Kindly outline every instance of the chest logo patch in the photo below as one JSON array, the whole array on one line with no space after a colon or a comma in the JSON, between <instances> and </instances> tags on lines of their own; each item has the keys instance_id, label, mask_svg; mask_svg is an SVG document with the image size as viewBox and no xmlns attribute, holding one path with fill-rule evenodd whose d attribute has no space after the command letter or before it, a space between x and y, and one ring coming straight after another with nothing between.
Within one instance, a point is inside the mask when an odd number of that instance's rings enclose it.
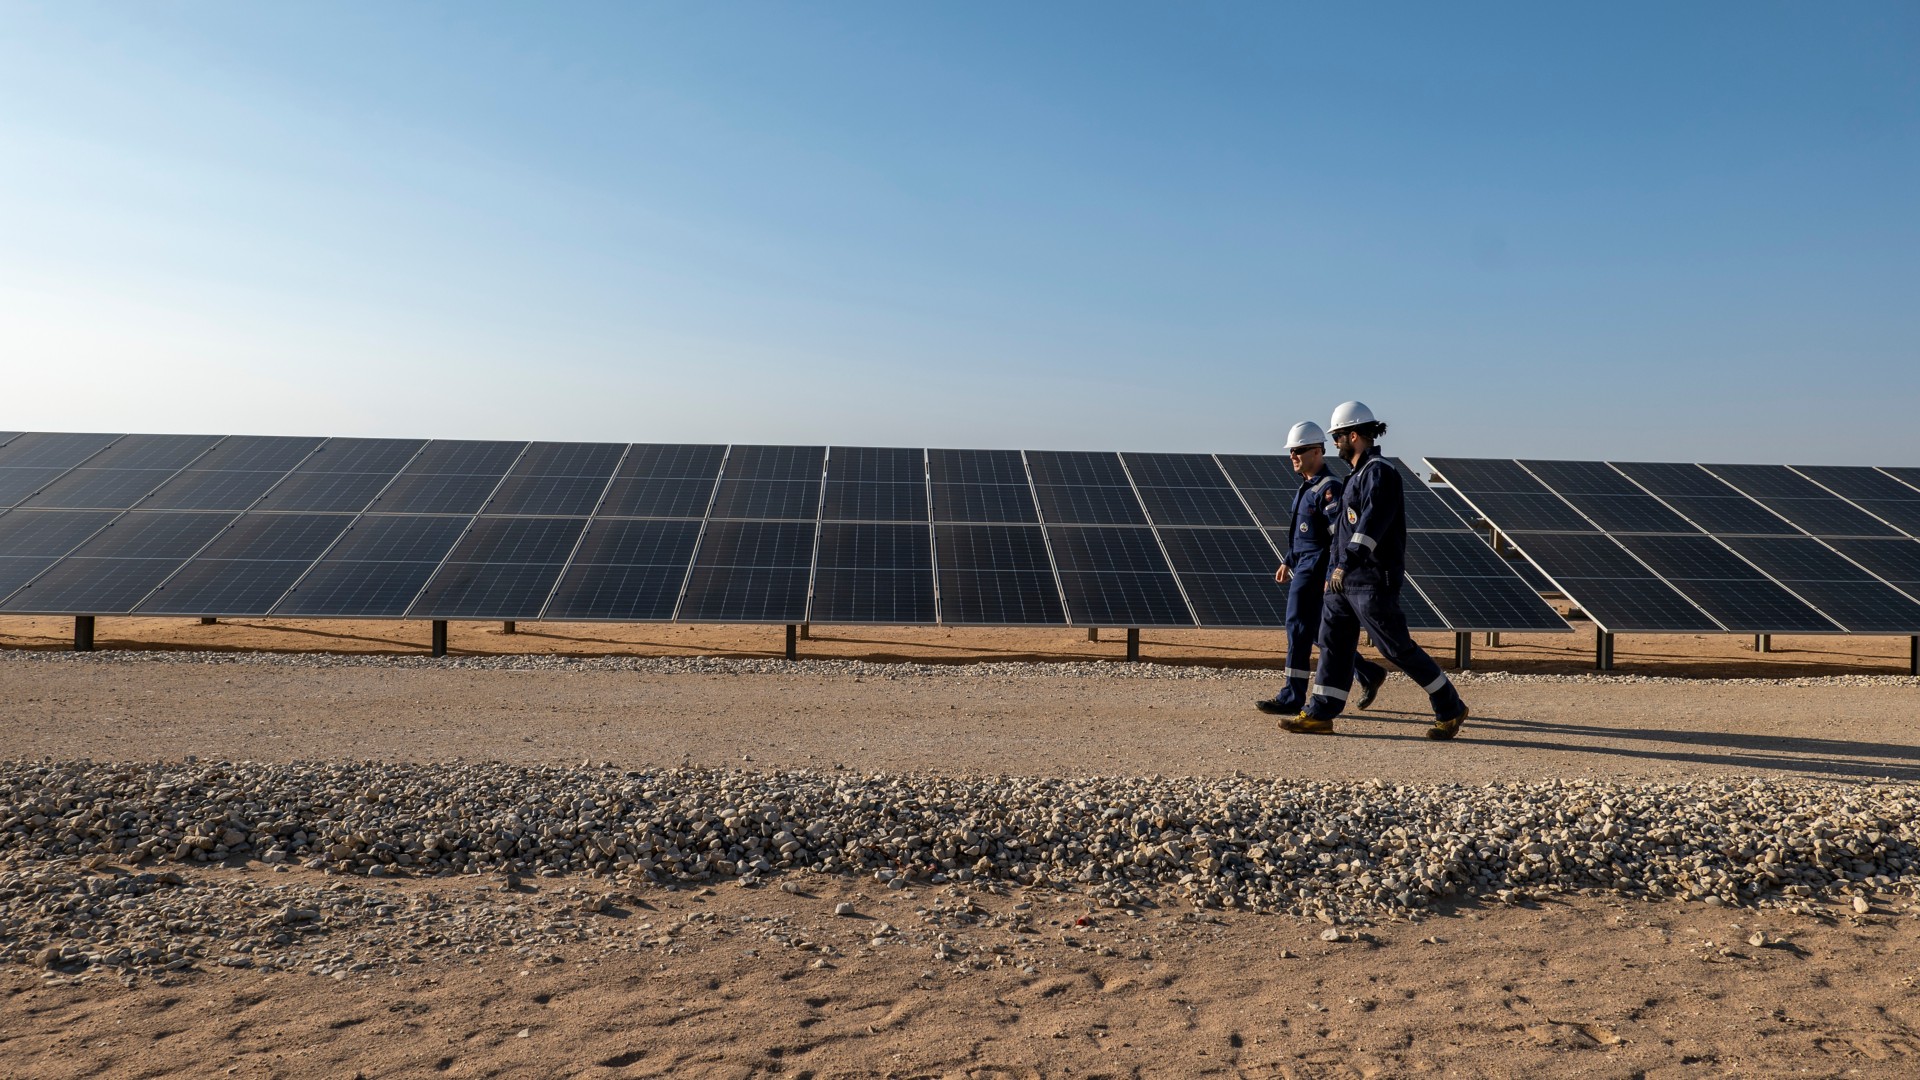
<instances>
[{"instance_id":1,"label":"chest logo patch","mask_svg":"<svg viewBox=\"0 0 1920 1080\"><path fill-rule=\"evenodd\" d=\"M1309 531L1309 524L1303 521L1298 527L1298 531L1304 534Z\"/></svg>"},{"instance_id":2,"label":"chest logo patch","mask_svg":"<svg viewBox=\"0 0 1920 1080\"><path fill-rule=\"evenodd\" d=\"M1346 514L1347 519L1350 525L1357 525L1358 516L1356 510L1348 507Z\"/></svg>"}]
</instances>

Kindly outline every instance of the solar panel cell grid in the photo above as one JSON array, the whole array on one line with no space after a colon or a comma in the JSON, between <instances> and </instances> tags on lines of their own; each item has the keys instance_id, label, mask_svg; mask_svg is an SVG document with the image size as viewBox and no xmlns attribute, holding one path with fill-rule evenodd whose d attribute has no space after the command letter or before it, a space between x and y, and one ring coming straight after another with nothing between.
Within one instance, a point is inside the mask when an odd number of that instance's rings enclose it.
<instances>
[{"instance_id":1,"label":"solar panel cell grid","mask_svg":"<svg viewBox=\"0 0 1920 1080\"><path fill-rule=\"evenodd\" d=\"M1550 494L1527 494L1483 491L1469 487L1463 490L1469 501L1501 531L1515 534L1545 531L1596 532L1596 526L1557 496Z\"/></svg>"},{"instance_id":2,"label":"solar panel cell grid","mask_svg":"<svg viewBox=\"0 0 1920 1080\"><path fill-rule=\"evenodd\" d=\"M1129 481L1117 454L1101 452L1034 451L1025 455L1035 484L1056 485L1128 487Z\"/></svg>"},{"instance_id":3,"label":"solar panel cell grid","mask_svg":"<svg viewBox=\"0 0 1920 1080\"><path fill-rule=\"evenodd\" d=\"M596 478L604 481L610 477L626 451L626 445L611 443L535 442L528 446L513 469L512 476L562 476Z\"/></svg>"},{"instance_id":4,"label":"solar panel cell grid","mask_svg":"<svg viewBox=\"0 0 1920 1080\"><path fill-rule=\"evenodd\" d=\"M481 509L499 484L501 475L408 472L394 479L368 508L370 512L382 514L452 514L469 516Z\"/></svg>"},{"instance_id":5,"label":"solar panel cell grid","mask_svg":"<svg viewBox=\"0 0 1920 1080\"><path fill-rule=\"evenodd\" d=\"M1054 527L1047 531L1055 562L1061 572L1080 571L1163 573L1168 572L1168 564L1151 530L1139 528L1078 527Z\"/></svg>"},{"instance_id":6,"label":"solar panel cell grid","mask_svg":"<svg viewBox=\"0 0 1920 1080\"><path fill-rule=\"evenodd\" d=\"M136 608L138 614L242 617L267 615L309 567L312 560L224 559L197 558L179 569Z\"/></svg>"},{"instance_id":7,"label":"solar panel cell grid","mask_svg":"<svg viewBox=\"0 0 1920 1080\"><path fill-rule=\"evenodd\" d=\"M64 470L81 464L115 441L119 436L101 433L26 433L10 441L0 452L0 466L11 468L43 468Z\"/></svg>"},{"instance_id":8,"label":"solar panel cell grid","mask_svg":"<svg viewBox=\"0 0 1920 1080\"><path fill-rule=\"evenodd\" d=\"M391 561L337 560L330 558L317 563L272 610L274 616L397 618L403 616L439 564L433 561Z\"/></svg>"},{"instance_id":9,"label":"solar panel cell grid","mask_svg":"<svg viewBox=\"0 0 1920 1080\"><path fill-rule=\"evenodd\" d=\"M1295 493L1293 489L1286 490L1240 487L1239 493L1252 510L1255 518L1262 526L1279 528L1284 531L1290 524L1292 499Z\"/></svg>"},{"instance_id":10,"label":"solar panel cell grid","mask_svg":"<svg viewBox=\"0 0 1920 1080\"><path fill-rule=\"evenodd\" d=\"M137 511L120 516L72 551L75 556L103 558L154 558L184 561L217 535L233 518L232 514L149 511Z\"/></svg>"},{"instance_id":11,"label":"solar panel cell grid","mask_svg":"<svg viewBox=\"0 0 1920 1080\"><path fill-rule=\"evenodd\" d=\"M1281 558L1260 532L1250 529L1216 529L1168 528L1157 531L1175 571L1184 579L1194 573L1251 575L1268 584L1273 584L1273 577Z\"/></svg>"},{"instance_id":12,"label":"solar panel cell grid","mask_svg":"<svg viewBox=\"0 0 1920 1080\"><path fill-rule=\"evenodd\" d=\"M1564 495L1632 496L1645 497L1647 492L1604 462L1554 461L1526 459L1519 462L1521 466L1550 488Z\"/></svg>"},{"instance_id":13,"label":"solar panel cell grid","mask_svg":"<svg viewBox=\"0 0 1920 1080\"><path fill-rule=\"evenodd\" d=\"M283 474L298 465L323 443L323 439L308 437L234 436L222 440L194 461L190 467L197 470L267 471Z\"/></svg>"},{"instance_id":14,"label":"solar panel cell grid","mask_svg":"<svg viewBox=\"0 0 1920 1080\"><path fill-rule=\"evenodd\" d=\"M1058 587L1050 571L985 571L950 569L943 565L938 575L941 622L951 625L1044 625L1065 623L1065 616Z\"/></svg>"},{"instance_id":15,"label":"solar panel cell grid","mask_svg":"<svg viewBox=\"0 0 1920 1080\"><path fill-rule=\"evenodd\" d=\"M391 561L439 563L466 529L467 521L461 518L409 516L371 516L361 518L342 536L325 561Z\"/></svg>"},{"instance_id":16,"label":"solar panel cell grid","mask_svg":"<svg viewBox=\"0 0 1920 1080\"><path fill-rule=\"evenodd\" d=\"M823 473L826 447L736 445L732 447L726 460L725 473L729 479L803 481L818 483Z\"/></svg>"},{"instance_id":17,"label":"solar panel cell grid","mask_svg":"<svg viewBox=\"0 0 1920 1080\"><path fill-rule=\"evenodd\" d=\"M1833 495L1786 466L1772 465L1706 464L1703 468L1723 481L1751 496L1767 498L1832 499Z\"/></svg>"},{"instance_id":18,"label":"solar panel cell grid","mask_svg":"<svg viewBox=\"0 0 1920 1080\"><path fill-rule=\"evenodd\" d=\"M1169 487L1142 486L1137 490L1154 524L1168 526L1247 526L1255 523L1244 504L1231 488Z\"/></svg>"},{"instance_id":19,"label":"solar panel cell grid","mask_svg":"<svg viewBox=\"0 0 1920 1080\"><path fill-rule=\"evenodd\" d=\"M405 471L410 474L484 474L498 478L510 469L528 444L520 442L447 440L435 440L426 444L407 466Z\"/></svg>"},{"instance_id":20,"label":"solar panel cell grid","mask_svg":"<svg viewBox=\"0 0 1920 1080\"><path fill-rule=\"evenodd\" d=\"M1428 458L1428 462L1447 483L1471 497L1482 492L1501 492L1523 494L1544 494L1548 489L1516 461L1498 459Z\"/></svg>"},{"instance_id":21,"label":"solar panel cell grid","mask_svg":"<svg viewBox=\"0 0 1920 1080\"><path fill-rule=\"evenodd\" d=\"M564 565L559 562L495 562L489 563L450 561L436 571L409 612L413 618L538 619Z\"/></svg>"},{"instance_id":22,"label":"solar panel cell grid","mask_svg":"<svg viewBox=\"0 0 1920 1080\"><path fill-rule=\"evenodd\" d=\"M933 563L931 538L925 525L825 523L821 527L816 565L822 568L850 569L931 570Z\"/></svg>"},{"instance_id":23,"label":"solar panel cell grid","mask_svg":"<svg viewBox=\"0 0 1920 1080\"><path fill-rule=\"evenodd\" d=\"M691 521L641 521L601 519L594 521L584 537L574 558L575 564L603 564L676 566L684 569L691 559L700 528L699 523Z\"/></svg>"},{"instance_id":24,"label":"solar panel cell grid","mask_svg":"<svg viewBox=\"0 0 1920 1080\"><path fill-rule=\"evenodd\" d=\"M1738 494L1697 465L1681 463L1629 462L1615 461L1609 464L1660 498L1676 497L1718 498Z\"/></svg>"},{"instance_id":25,"label":"solar panel cell grid","mask_svg":"<svg viewBox=\"0 0 1920 1080\"><path fill-rule=\"evenodd\" d=\"M1880 578L1900 584L1920 584L1920 542L1909 539L1879 540L1834 539L1828 542L1847 557L1864 566ZM6 518L0 518L0 526L4 526Z\"/></svg>"},{"instance_id":26,"label":"solar panel cell grid","mask_svg":"<svg viewBox=\"0 0 1920 1080\"><path fill-rule=\"evenodd\" d=\"M252 513L229 522L215 537L198 557L204 559L278 559L312 561L320 557L352 524L353 516L344 514L270 514Z\"/></svg>"},{"instance_id":27,"label":"solar panel cell grid","mask_svg":"<svg viewBox=\"0 0 1920 1080\"><path fill-rule=\"evenodd\" d=\"M1408 535L1407 571L1418 577L1434 574L1455 576L1512 579L1513 575L1504 560L1474 534L1454 532L1417 532Z\"/></svg>"},{"instance_id":28,"label":"solar panel cell grid","mask_svg":"<svg viewBox=\"0 0 1920 1080\"><path fill-rule=\"evenodd\" d=\"M256 508L261 510L357 513L365 509L393 478L392 473L319 472L307 473L295 472L274 486L258 503Z\"/></svg>"},{"instance_id":29,"label":"solar panel cell grid","mask_svg":"<svg viewBox=\"0 0 1920 1080\"><path fill-rule=\"evenodd\" d=\"M1402 611L1411 630L1427 632L1448 631L1450 628L1414 588L1407 588L1402 591L1400 599Z\"/></svg>"},{"instance_id":30,"label":"solar panel cell grid","mask_svg":"<svg viewBox=\"0 0 1920 1080\"><path fill-rule=\"evenodd\" d=\"M1563 497L1602 530L1615 533L1632 532L1683 534L1696 534L1700 531L1671 509L1646 494L1624 496L1563 493Z\"/></svg>"},{"instance_id":31,"label":"solar panel cell grid","mask_svg":"<svg viewBox=\"0 0 1920 1080\"><path fill-rule=\"evenodd\" d=\"M1901 536L1900 532L1851 505L1836 498L1810 499L1764 497L1759 500L1768 508L1807 532L1822 536Z\"/></svg>"},{"instance_id":32,"label":"solar panel cell grid","mask_svg":"<svg viewBox=\"0 0 1920 1080\"><path fill-rule=\"evenodd\" d=\"M390 477L400 471L427 443L423 439L374 439L330 438L295 468L295 474L348 472L353 473L379 473Z\"/></svg>"},{"instance_id":33,"label":"solar panel cell grid","mask_svg":"<svg viewBox=\"0 0 1920 1080\"><path fill-rule=\"evenodd\" d=\"M1219 627L1284 625L1287 590L1273 581L1270 573L1263 578L1252 574L1191 573L1182 571L1180 579L1200 626Z\"/></svg>"},{"instance_id":34,"label":"solar panel cell grid","mask_svg":"<svg viewBox=\"0 0 1920 1080\"><path fill-rule=\"evenodd\" d=\"M115 513L102 511L14 511L0 516L0 554L19 557L58 557L72 550L115 519Z\"/></svg>"},{"instance_id":35,"label":"solar panel cell grid","mask_svg":"<svg viewBox=\"0 0 1920 1080\"><path fill-rule=\"evenodd\" d=\"M1139 501L1130 487L1107 487L1040 484L1034 488L1042 518L1049 524L1094 525L1110 524L1145 525L1147 520Z\"/></svg>"},{"instance_id":36,"label":"solar panel cell grid","mask_svg":"<svg viewBox=\"0 0 1920 1080\"><path fill-rule=\"evenodd\" d=\"M176 474L174 470L156 469L112 469L84 467L74 469L47 484L36 494L21 501L22 506L45 508L104 509L129 509Z\"/></svg>"},{"instance_id":37,"label":"solar panel cell grid","mask_svg":"<svg viewBox=\"0 0 1920 1080\"><path fill-rule=\"evenodd\" d=\"M622 478L613 480L599 509L600 517L673 517L696 518L705 516L712 500L716 481L712 478Z\"/></svg>"},{"instance_id":38,"label":"solar panel cell grid","mask_svg":"<svg viewBox=\"0 0 1920 1080\"><path fill-rule=\"evenodd\" d=\"M682 620L701 622L752 622L797 623L805 621L810 570L806 568L751 566L696 566L692 571L677 617Z\"/></svg>"},{"instance_id":39,"label":"solar panel cell grid","mask_svg":"<svg viewBox=\"0 0 1920 1080\"><path fill-rule=\"evenodd\" d=\"M1800 530L1762 506L1742 496L1726 498L1707 497L1669 496L1664 499L1671 507L1701 529L1717 535L1801 535Z\"/></svg>"},{"instance_id":40,"label":"solar panel cell grid","mask_svg":"<svg viewBox=\"0 0 1920 1080\"><path fill-rule=\"evenodd\" d=\"M0 556L0 601L4 601L14 592L58 561L58 556Z\"/></svg>"},{"instance_id":41,"label":"solar panel cell grid","mask_svg":"<svg viewBox=\"0 0 1920 1080\"><path fill-rule=\"evenodd\" d=\"M608 477L514 475L507 478L485 506L486 513L493 515L559 516L589 516L607 489Z\"/></svg>"},{"instance_id":42,"label":"solar panel cell grid","mask_svg":"<svg viewBox=\"0 0 1920 1080\"><path fill-rule=\"evenodd\" d=\"M1011 484L935 483L932 493L934 519L938 521L983 522L1035 522L1039 520L1031 490L1025 483Z\"/></svg>"},{"instance_id":43,"label":"solar panel cell grid","mask_svg":"<svg viewBox=\"0 0 1920 1080\"><path fill-rule=\"evenodd\" d=\"M1878 469L1864 466L1794 466L1795 471L1809 478L1824 488L1852 501L1873 500L1888 500L1907 501L1920 499L1920 491L1903 484Z\"/></svg>"},{"instance_id":44,"label":"solar panel cell grid","mask_svg":"<svg viewBox=\"0 0 1920 1080\"><path fill-rule=\"evenodd\" d=\"M819 568L814 577L809 621L830 624L932 624L936 618L934 578L930 567L917 571L883 569Z\"/></svg>"},{"instance_id":45,"label":"solar panel cell grid","mask_svg":"<svg viewBox=\"0 0 1920 1080\"><path fill-rule=\"evenodd\" d=\"M829 452L827 474L829 481L924 484L926 477L924 452L918 449L859 447L834 447Z\"/></svg>"},{"instance_id":46,"label":"solar panel cell grid","mask_svg":"<svg viewBox=\"0 0 1920 1080\"><path fill-rule=\"evenodd\" d=\"M660 478L705 479L710 482L718 477L726 451L725 446L693 444L633 444L616 474L623 478Z\"/></svg>"},{"instance_id":47,"label":"solar panel cell grid","mask_svg":"<svg viewBox=\"0 0 1920 1080\"><path fill-rule=\"evenodd\" d=\"M944 570L1036 572L1051 574L1052 569L1043 535L1039 527L1006 525L936 525L935 536L938 565Z\"/></svg>"},{"instance_id":48,"label":"solar panel cell grid","mask_svg":"<svg viewBox=\"0 0 1920 1080\"><path fill-rule=\"evenodd\" d=\"M1076 624L1096 626L1194 626L1195 621L1170 574L1070 571L1062 570L1059 576L1068 611Z\"/></svg>"},{"instance_id":49,"label":"solar panel cell grid","mask_svg":"<svg viewBox=\"0 0 1920 1080\"><path fill-rule=\"evenodd\" d=\"M583 565L575 563L557 587L544 616L550 619L569 620L664 621L672 618L686 574L686 566L626 565Z\"/></svg>"},{"instance_id":50,"label":"solar panel cell grid","mask_svg":"<svg viewBox=\"0 0 1920 1080\"><path fill-rule=\"evenodd\" d=\"M1019 451L931 449L927 451L927 463L930 479L936 484L1004 484L1025 486L1028 482L1026 468Z\"/></svg>"},{"instance_id":51,"label":"solar panel cell grid","mask_svg":"<svg viewBox=\"0 0 1920 1080\"><path fill-rule=\"evenodd\" d=\"M85 614L127 613L181 564L181 558L84 558L71 556L50 566L43 574L9 596L0 610L14 613Z\"/></svg>"},{"instance_id":52,"label":"solar panel cell grid","mask_svg":"<svg viewBox=\"0 0 1920 1080\"><path fill-rule=\"evenodd\" d=\"M741 519L791 519L814 520L819 512L820 481L745 480L735 479L730 475L721 481L714 496L711 517Z\"/></svg>"},{"instance_id":53,"label":"solar panel cell grid","mask_svg":"<svg viewBox=\"0 0 1920 1080\"><path fill-rule=\"evenodd\" d=\"M173 476L139 504L144 509L241 510L252 505L285 476L284 471L257 471L188 469Z\"/></svg>"},{"instance_id":54,"label":"solar panel cell grid","mask_svg":"<svg viewBox=\"0 0 1920 1080\"><path fill-rule=\"evenodd\" d=\"M151 469L172 472L188 466L220 441L218 436L197 435L128 434L85 461L88 467L104 469Z\"/></svg>"},{"instance_id":55,"label":"solar panel cell grid","mask_svg":"<svg viewBox=\"0 0 1920 1080\"><path fill-rule=\"evenodd\" d=\"M1459 630L1475 630L1493 628L1560 630L1564 624L1525 583L1510 575L1496 577L1476 576L1455 576L1421 573L1412 575L1413 582L1452 627Z\"/></svg>"},{"instance_id":56,"label":"solar panel cell grid","mask_svg":"<svg viewBox=\"0 0 1920 1080\"><path fill-rule=\"evenodd\" d=\"M69 470L62 468L0 468L0 509L5 509L27 499Z\"/></svg>"},{"instance_id":57,"label":"solar panel cell grid","mask_svg":"<svg viewBox=\"0 0 1920 1080\"><path fill-rule=\"evenodd\" d=\"M1920 491L1920 467L1884 467L1880 470L1912 488Z\"/></svg>"},{"instance_id":58,"label":"solar panel cell grid","mask_svg":"<svg viewBox=\"0 0 1920 1080\"><path fill-rule=\"evenodd\" d=\"M1235 485L1241 489L1256 488L1290 491L1297 487L1300 477L1293 471L1288 457L1267 455L1220 455L1218 460Z\"/></svg>"},{"instance_id":59,"label":"solar panel cell grid","mask_svg":"<svg viewBox=\"0 0 1920 1080\"><path fill-rule=\"evenodd\" d=\"M831 520L871 521L928 521L927 490L924 481L902 482L829 481L826 485L821 517Z\"/></svg>"},{"instance_id":60,"label":"solar panel cell grid","mask_svg":"<svg viewBox=\"0 0 1920 1080\"><path fill-rule=\"evenodd\" d=\"M1121 455L1134 483L1142 486L1208 488L1229 488L1229 480L1209 454L1144 454L1128 453Z\"/></svg>"}]
</instances>

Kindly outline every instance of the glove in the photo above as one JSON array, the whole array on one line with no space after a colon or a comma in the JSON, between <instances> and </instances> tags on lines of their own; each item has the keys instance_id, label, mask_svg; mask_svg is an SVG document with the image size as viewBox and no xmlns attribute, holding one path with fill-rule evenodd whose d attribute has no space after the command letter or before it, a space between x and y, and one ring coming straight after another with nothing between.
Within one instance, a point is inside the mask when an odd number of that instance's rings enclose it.
<instances>
[{"instance_id":1,"label":"glove","mask_svg":"<svg viewBox=\"0 0 1920 1080\"><path fill-rule=\"evenodd\" d=\"M1344 587L1345 567L1333 569L1326 583L1326 590L1335 593L1343 593Z\"/></svg>"}]
</instances>

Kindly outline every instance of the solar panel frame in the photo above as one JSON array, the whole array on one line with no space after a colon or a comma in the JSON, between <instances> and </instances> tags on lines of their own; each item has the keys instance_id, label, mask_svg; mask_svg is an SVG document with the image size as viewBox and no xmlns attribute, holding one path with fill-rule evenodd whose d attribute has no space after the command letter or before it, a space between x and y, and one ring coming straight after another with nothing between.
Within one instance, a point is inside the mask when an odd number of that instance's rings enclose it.
<instances>
[{"instance_id":1,"label":"solar panel frame","mask_svg":"<svg viewBox=\"0 0 1920 1080\"><path fill-rule=\"evenodd\" d=\"M927 523L824 522L820 525L807 621L811 623L912 625L938 623L932 537Z\"/></svg>"},{"instance_id":2,"label":"solar panel frame","mask_svg":"<svg viewBox=\"0 0 1920 1080\"><path fill-rule=\"evenodd\" d=\"M542 614L543 619L574 621L671 621L684 589L702 529L702 521L681 519L595 519L588 525Z\"/></svg>"},{"instance_id":3,"label":"solar panel frame","mask_svg":"<svg viewBox=\"0 0 1920 1080\"><path fill-rule=\"evenodd\" d=\"M1809 604L1853 633L1889 633L1920 634L1920 603L1914 594L1920 587L1904 591L1883 580L1814 537L1791 538L1730 538L1724 541L1742 557L1788 587Z\"/></svg>"},{"instance_id":4,"label":"solar panel frame","mask_svg":"<svg viewBox=\"0 0 1920 1080\"><path fill-rule=\"evenodd\" d=\"M249 513L235 519L133 609L133 614L227 617L258 617L267 615L301 577L352 525L354 514L326 514Z\"/></svg>"},{"instance_id":5,"label":"solar panel frame","mask_svg":"<svg viewBox=\"0 0 1920 1080\"><path fill-rule=\"evenodd\" d=\"M933 529L936 577L941 624L949 625L996 626L1069 625L1065 604L1046 535L1038 524L935 523Z\"/></svg>"},{"instance_id":6,"label":"solar panel frame","mask_svg":"<svg viewBox=\"0 0 1920 1080\"><path fill-rule=\"evenodd\" d=\"M127 614L216 536L233 515L221 512L136 511L122 514L0 601L0 611L16 614Z\"/></svg>"},{"instance_id":7,"label":"solar panel frame","mask_svg":"<svg viewBox=\"0 0 1920 1080\"><path fill-rule=\"evenodd\" d=\"M797 624L805 621L819 523L815 520L800 521L725 520L709 519L702 532L681 601L675 615L676 621L711 623L764 622Z\"/></svg>"},{"instance_id":8,"label":"solar panel frame","mask_svg":"<svg viewBox=\"0 0 1920 1080\"><path fill-rule=\"evenodd\" d=\"M470 520L448 515L361 515L288 591L270 614L277 617L294 616L309 618L402 618L465 532Z\"/></svg>"}]
</instances>

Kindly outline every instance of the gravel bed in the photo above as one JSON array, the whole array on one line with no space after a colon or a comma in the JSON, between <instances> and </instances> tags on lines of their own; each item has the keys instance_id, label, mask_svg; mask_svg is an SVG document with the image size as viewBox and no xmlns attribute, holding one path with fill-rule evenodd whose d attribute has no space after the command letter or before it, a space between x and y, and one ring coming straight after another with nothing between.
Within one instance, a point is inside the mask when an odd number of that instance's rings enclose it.
<instances>
[{"instance_id":1,"label":"gravel bed","mask_svg":"<svg viewBox=\"0 0 1920 1080\"><path fill-rule=\"evenodd\" d=\"M133 664L490 671L627 672L657 675L774 675L899 680L931 678L1130 678L1191 680L1272 679L1274 669L1115 661L1055 662L992 662L936 664L829 659L748 659L705 657L562 656L526 655L428 657L342 653L207 652L186 650L107 650L85 653L45 650L0 650L0 662L62 664ZM1490 671L1449 672L1459 684L1650 684L1703 686L1726 684L1806 687L1873 686L1920 688L1920 677L1897 675L1846 675L1782 678L1705 678L1639 675L1626 673L1531 674Z\"/></svg>"},{"instance_id":2,"label":"gravel bed","mask_svg":"<svg viewBox=\"0 0 1920 1080\"><path fill-rule=\"evenodd\" d=\"M1453 903L1597 892L1698 901L1713 906L1798 906L1841 899L1861 914L1883 893L1911 897L1920 874L1920 784L1719 779L1675 785L1570 781L1476 786L1171 778L961 778L820 771L573 768L383 763L67 763L0 762L0 961L66 972L98 967L147 974L211 963L336 973L428 954L594 941L608 881L638 887L794 882L809 874L856 874L886 888L1061 889L1110 908L1179 905L1320 917L1336 940L1349 924L1417 915ZM381 894L378 879L451 878L474 874L553 878L580 901L564 911L486 902L436 912L435 899ZM241 861L338 873L337 887L255 875L181 874L174 866L211 867ZM325 943L349 934L367 935L359 952Z\"/></svg>"}]
</instances>

